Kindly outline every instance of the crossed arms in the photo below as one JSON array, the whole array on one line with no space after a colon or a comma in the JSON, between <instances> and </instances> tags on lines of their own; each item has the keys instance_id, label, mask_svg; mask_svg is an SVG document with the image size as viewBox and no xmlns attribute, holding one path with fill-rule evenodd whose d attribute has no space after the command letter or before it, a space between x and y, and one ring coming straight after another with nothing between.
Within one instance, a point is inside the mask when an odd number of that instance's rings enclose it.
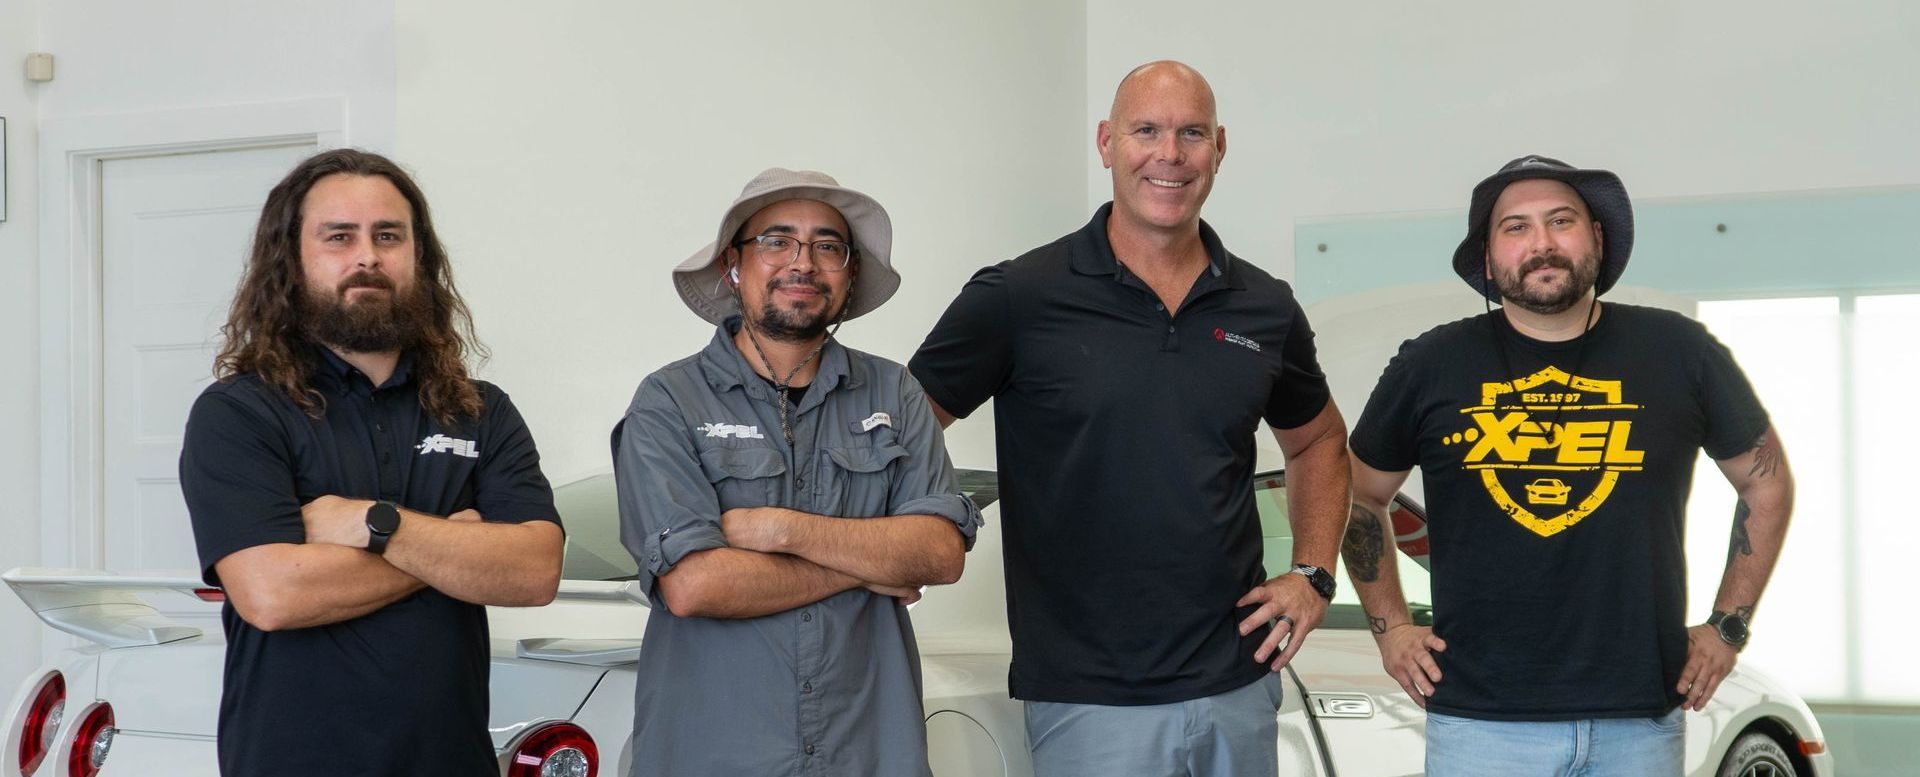
<instances>
[{"instance_id":1,"label":"crossed arms","mask_svg":"<svg viewBox=\"0 0 1920 777\"><path fill-rule=\"evenodd\" d=\"M964 539L951 520L938 516L916 515L853 519L816 515L777 506L731 509L722 514L722 524L728 547L691 552L658 580L662 598L673 613L682 617L751 618L804 606L847 590L862 588L911 601L918 599L920 586L949 584L959 579L964 563Z\"/></svg>"},{"instance_id":2,"label":"crossed arms","mask_svg":"<svg viewBox=\"0 0 1920 777\"><path fill-rule=\"evenodd\" d=\"M325 625L365 616L429 586L466 603L504 606L540 606L554 598L560 577L563 536L558 525L548 521L507 524L484 523L479 513L468 509L445 519L405 509L384 555L367 552L366 508L374 502L325 495L301 507L307 534L306 544L276 543L252 546L227 555L214 565L231 604L242 618L263 632Z\"/></svg>"},{"instance_id":3,"label":"crossed arms","mask_svg":"<svg viewBox=\"0 0 1920 777\"><path fill-rule=\"evenodd\" d=\"M680 617L752 618L801 607L846 591L862 588L909 602L918 599L920 586L954 583L962 572L970 527L978 520L972 505L952 489L952 473L930 409L914 386L897 416L897 441L909 454L893 462L896 471L889 478L887 504L900 514L872 517L839 517L768 506L722 507L718 485L705 473L680 411L663 387L651 379L643 384L613 440L623 541L641 564L642 574L655 573L655 599ZM930 513L941 500L967 512L957 517Z\"/></svg>"}]
</instances>

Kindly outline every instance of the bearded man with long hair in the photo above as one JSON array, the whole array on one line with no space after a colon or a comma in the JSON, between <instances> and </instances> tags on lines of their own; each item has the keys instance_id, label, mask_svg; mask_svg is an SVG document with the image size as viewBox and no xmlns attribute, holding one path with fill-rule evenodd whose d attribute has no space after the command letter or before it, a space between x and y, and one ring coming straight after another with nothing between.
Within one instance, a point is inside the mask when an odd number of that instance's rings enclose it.
<instances>
[{"instance_id":1,"label":"bearded man with long hair","mask_svg":"<svg viewBox=\"0 0 1920 777\"><path fill-rule=\"evenodd\" d=\"M188 421L179 470L205 580L227 592L222 614L227 643L218 750L223 775L475 775L497 770L487 726L488 651L485 605L541 605L555 596L564 538L532 436L504 392L469 375L467 359L482 353L422 193L405 171L383 156L356 150L332 150L305 160L270 191L214 366L218 380L197 399Z\"/></svg>"}]
</instances>

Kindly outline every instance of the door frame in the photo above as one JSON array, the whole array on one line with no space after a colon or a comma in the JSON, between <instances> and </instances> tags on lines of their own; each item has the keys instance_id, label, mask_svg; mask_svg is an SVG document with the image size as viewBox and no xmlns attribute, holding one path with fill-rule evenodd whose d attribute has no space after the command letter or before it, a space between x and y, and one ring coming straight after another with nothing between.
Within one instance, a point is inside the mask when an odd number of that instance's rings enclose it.
<instances>
[{"instance_id":1,"label":"door frame","mask_svg":"<svg viewBox=\"0 0 1920 777\"><path fill-rule=\"evenodd\" d=\"M347 145L347 102L344 96L150 112L49 119L40 128L41 215L39 275L40 493L40 557L42 566L97 569L104 563L104 390L100 171L106 160L184 153L235 150L308 142L323 150Z\"/></svg>"}]
</instances>

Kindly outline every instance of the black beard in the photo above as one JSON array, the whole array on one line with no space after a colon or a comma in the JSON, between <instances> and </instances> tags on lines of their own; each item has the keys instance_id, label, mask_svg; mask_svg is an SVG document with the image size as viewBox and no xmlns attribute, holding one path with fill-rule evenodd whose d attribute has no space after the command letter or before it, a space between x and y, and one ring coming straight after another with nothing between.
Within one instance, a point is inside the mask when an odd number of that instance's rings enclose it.
<instances>
[{"instance_id":1,"label":"black beard","mask_svg":"<svg viewBox=\"0 0 1920 777\"><path fill-rule=\"evenodd\" d=\"M1598 254L1588 254L1584 261L1576 262L1558 252L1535 257L1524 263L1513 273L1494 272L1495 285L1503 301L1540 315L1553 315L1566 311L1585 296L1595 285L1600 263ZM1530 291L1525 282L1526 275L1544 266L1565 270L1569 275L1569 281L1556 292Z\"/></svg>"},{"instance_id":2,"label":"black beard","mask_svg":"<svg viewBox=\"0 0 1920 777\"><path fill-rule=\"evenodd\" d=\"M301 309L302 329L308 338L343 351L357 353L378 353L402 350L417 345L430 317L430 303L424 290L417 285L404 295L395 292L391 281L380 274L364 272L348 277L332 293L310 288L302 294ZM352 287L374 287L389 290L389 297L363 299L349 305L345 294Z\"/></svg>"},{"instance_id":3,"label":"black beard","mask_svg":"<svg viewBox=\"0 0 1920 777\"><path fill-rule=\"evenodd\" d=\"M749 316L754 330L775 341L798 343L810 342L824 335L839 312L826 284L799 278L782 282L777 279L769 283L758 316ZM776 290L794 285L807 286L823 294L825 303L820 313L808 313L783 309L775 304Z\"/></svg>"}]
</instances>

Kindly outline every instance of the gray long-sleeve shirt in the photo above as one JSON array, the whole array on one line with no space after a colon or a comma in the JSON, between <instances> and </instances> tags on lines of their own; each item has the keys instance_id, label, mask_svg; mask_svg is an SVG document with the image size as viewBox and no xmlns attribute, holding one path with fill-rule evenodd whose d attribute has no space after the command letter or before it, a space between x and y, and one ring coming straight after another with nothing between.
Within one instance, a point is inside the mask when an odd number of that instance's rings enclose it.
<instances>
[{"instance_id":1,"label":"gray long-sleeve shirt","mask_svg":"<svg viewBox=\"0 0 1920 777\"><path fill-rule=\"evenodd\" d=\"M689 553L725 546L719 515L730 508L775 505L839 518L932 514L953 520L970 548L981 516L957 488L941 433L922 391L902 365L828 342L812 387L790 414L795 443L789 447L781 430L773 387L752 373L732 339L738 317L723 323L706 349L647 376L612 436L623 542L639 563L639 579L653 603L637 670L633 776L759 775L907 776L928 774L919 663L907 610L893 599L856 588L792 610L752 619L678 618L664 606L656 581Z\"/></svg>"}]
</instances>

